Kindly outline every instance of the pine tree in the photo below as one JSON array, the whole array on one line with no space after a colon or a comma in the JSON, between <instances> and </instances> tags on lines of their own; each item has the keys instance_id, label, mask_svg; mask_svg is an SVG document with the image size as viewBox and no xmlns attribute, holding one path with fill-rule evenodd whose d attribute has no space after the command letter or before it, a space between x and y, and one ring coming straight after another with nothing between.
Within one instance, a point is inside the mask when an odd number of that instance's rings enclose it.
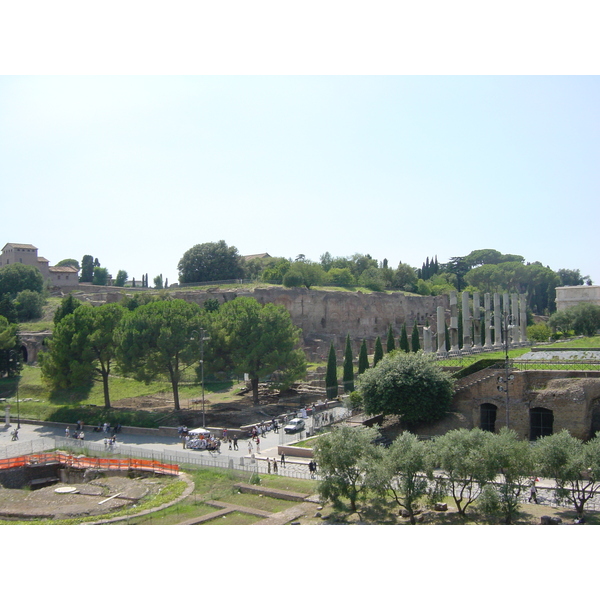
<instances>
[{"instance_id":1,"label":"pine tree","mask_svg":"<svg viewBox=\"0 0 600 600\"><path fill-rule=\"evenodd\" d=\"M376 366L378 362L382 359L384 354L383 352L383 348L381 340L379 336L376 339L374 355L374 362L373 366Z\"/></svg>"},{"instance_id":2,"label":"pine tree","mask_svg":"<svg viewBox=\"0 0 600 600\"><path fill-rule=\"evenodd\" d=\"M411 342L412 352L418 352L420 349L419 331L418 330L417 322L415 320L413 327L411 338Z\"/></svg>"},{"instance_id":3,"label":"pine tree","mask_svg":"<svg viewBox=\"0 0 600 600\"><path fill-rule=\"evenodd\" d=\"M366 340L363 339L361 346L359 355L358 370L358 374L360 375L366 371L369 367L368 354Z\"/></svg>"},{"instance_id":4,"label":"pine tree","mask_svg":"<svg viewBox=\"0 0 600 600\"><path fill-rule=\"evenodd\" d=\"M406 326L406 323L404 323L402 328L400 340L400 349L404 352L410 352L410 348L408 338Z\"/></svg>"},{"instance_id":5,"label":"pine tree","mask_svg":"<svg viewBox=\"0 0 600 600\"><path fill-rule=\"evenodd\" d=\"M388 354L396 349L396 347L391 323L388 330L387 341L387 348L386 350Z\"/></svg>"},{"instance_id":6,"label":"pine tree","mask_svg":"<svg viewBox=\"0 0 600 600\"><path fill-rule=\"evenodd\" d=\"M326 391L328 399L332 399L338 396L337 364L336 354L333 342L332 342L330 347L326 373Z\"/></svg>"},{"instance_id":7,"label":"pine tree","mask_svg":"<svg viewBox=\"0 0 600 600\"><path fill-rule=\"evenodd\" d=\"M343 384L345 392L350 392L354 391L354 382L353 359L352 347L350 337L348 333L346 340L346 343L344 359L343 370Z\"/></svg>"}]
</instances>

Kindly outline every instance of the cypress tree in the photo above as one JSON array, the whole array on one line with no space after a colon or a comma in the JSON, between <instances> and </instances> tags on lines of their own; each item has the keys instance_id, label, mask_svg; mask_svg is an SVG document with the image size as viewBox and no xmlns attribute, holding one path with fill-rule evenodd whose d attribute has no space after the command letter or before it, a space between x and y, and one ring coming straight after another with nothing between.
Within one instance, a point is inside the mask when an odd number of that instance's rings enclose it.
<instances>
[{"instance_id":1,"label":"cypress tree","mask_svg":"<svg viewBox=\"0 0 600 600\"><path fill-rule=\"evenodd\" d=\"M359 375L365 372L369 367L368 354L366 342L363 338L361 346L359 355L358 370Z\"/></svg>"},{"instance_id":2,"label":"cypress tree","mask_svg":"<svg viewBox=\"0 0 600 600\"><path fill-rule=\"evenodd\" d=\"M383 348L381 340L379 336L376 339L374 355L374 362L373 366L376 366L379 361L383 358Z\"/></svg>"},{"instance_id":3,"label":"cypress tree","mask_svg":"<svg viewBox=\"0 0 600 600\"><path fill-rule=\"evenodd\" d=\"M395 350L396 348L392 327L391 323L388 330L387 341L387 346L386 350L388 354L389 353Z\"/></svg>"},{"instance_id":4,"label":"cypress tree","mask_svg":"<svg viewBox=\"0 0 600 600\"><path fill-rule=\"evenodd\" d=\"M345 353L344 357L343 372L343 384L345 392L350 392L354 391L354 381L353 362L353 358L351 342L349 334L348 333L346 340Z\"/></svg>"},{"instance_id":5,"label":"cypress tree","mask_svg":"<svg viewBox=\"0 0 600 600\"><path fill-rule=\"evenodd\" d=\"M404 323L402 328L400 340L400 349L404 352L410 352L410 348L408 340L407 330L406 327L406 323Z\"/></svg>"},{"instance_id":6,"label":"cypress tree","mask_svg":"<svg viewBox=\"0 0 600 600\"><path fill-rule=\"evenodd\" d=\"M449 352L451 348L451 343L448 325L445 321L444 325L445 329L445 343L446 351Z\"/></svg>"},{"instance_id":7,"label":"cypress tree","mask_svg":"<svg viewBox=\"0 0 600 600\"><path fill-rule=\"evenodd\" d=\"M326 373L326 393L328 399L332 399L338 396L337 364L335 348L332 342L330 347Z\"/></svg>"},{"instance_id":8,"label":"cypress tree","mask_svg":"<svg viewBox=\"0 0 600 600\"><path fill-rule=\"evenodd\" d=\"M415 320L413 327L411 338L412 353L413 352L418 352L420 349L419 331L418 330L417 322Z\"/></svg>"}]
</instances>

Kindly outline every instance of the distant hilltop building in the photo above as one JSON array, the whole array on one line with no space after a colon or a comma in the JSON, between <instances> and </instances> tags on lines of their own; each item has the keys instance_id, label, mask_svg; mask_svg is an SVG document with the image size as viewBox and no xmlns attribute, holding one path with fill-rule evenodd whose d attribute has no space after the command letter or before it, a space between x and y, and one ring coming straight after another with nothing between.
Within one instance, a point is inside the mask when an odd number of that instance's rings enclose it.
<instances>
[{"instance_id":1,"label":"distant hilltop building","mask_svg":"<svg viewBox=\"0 0 600 600\"><path fill-rule=\"evenodd\" d=\"M556 304L557 310L562 311L581 303L589 303L600 306L600 285L580 285L576 286L565 286L556 288Z\"/></svg>"},{"instance_id":2,"label":"distant hilltop building","mask_svg":"<svg viewBox=\"0 0 600 600\"><path fill-rule=\"evenodd\" d=\"M64 287L77 285L79 278L79 271L75 267L69 266L49 266L49 262L46 258L38 256L38 248L30 244L8 243L3 247L0 257L0 268L12 264L18 263L35 267L40 271L44 279L48 281L51 287Z\"/></svg>"}]
</instances>

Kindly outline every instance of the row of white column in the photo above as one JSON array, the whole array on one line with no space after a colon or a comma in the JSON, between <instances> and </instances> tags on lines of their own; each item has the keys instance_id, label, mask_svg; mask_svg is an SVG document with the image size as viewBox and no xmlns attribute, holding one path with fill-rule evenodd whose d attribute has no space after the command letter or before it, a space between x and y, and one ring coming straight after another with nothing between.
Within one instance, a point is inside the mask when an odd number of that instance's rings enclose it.
<instances>
[{"instance_id":1,"label":"row of white column","mask_svg":"<svg viewBox=\"0 0 600 600\"><path fill-rule=\"evenodd\" d=\"M503 348L508 341L508 347L520 346L527 341L526 332L526 294L493 293L493 306L491 293L484 293L484 343L481 342L481 308L480 293L473 292L473 314L471 315L469 292L462 292L463 345L459 348L458 321L458 299L457 292L450 292L450 324L448 329L450 338L450 354L470 353ZM424 352L433 352L434 335L437 335L437 354L441 356L447 355L446 344L446 316L444 307L437 306L437 334L432 333L431 328L424 328ZM495 334L492 344L492 329ZM472 329L474 339L470 338Z\"/></svg>"}]
</instances>

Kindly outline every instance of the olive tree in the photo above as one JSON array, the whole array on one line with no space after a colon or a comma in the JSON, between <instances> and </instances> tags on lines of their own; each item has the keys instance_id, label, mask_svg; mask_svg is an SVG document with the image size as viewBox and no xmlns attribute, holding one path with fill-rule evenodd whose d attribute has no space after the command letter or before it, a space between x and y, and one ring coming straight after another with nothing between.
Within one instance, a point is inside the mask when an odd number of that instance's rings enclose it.
<instances>
[{"instance_id":1,"label":"olive tree","mask_svg":"<svg viewBox=\"0 0 600 600\"><path fill-rule=\"evenodd\" d=\"M372 461L369 467L366 483L381 494L385 496L391 496L398 505L407 511L411 524L416 524L415 513L418 507L419 500L428 493L429 485L428 481L429 467L427 443L419 440L417 436L408 432L404 432L396 438L390 447L386 449L378 449L378 460Z\"/></svg>"},{"instance_id":2,"label":"olive tree","mask_svg":"<svg viewBox=\"0 0 600 600\"><path fill-rule=\"evenodd\" d=\"M371 442L377 435L377 430L364 427L356 427L342 426L336 428L330 433L320 437L316 440L314 450L315 458L319 466L321 477L318 487L320 496L324 500L331 500L337 504L341 498L347 498L350 502L350 508L352 512L357 512L357 503L367 490L366 474L371 466L376 450Z\"/></svg>"},{"instance_id":3,"label":"olive tree","mask_svg":"<svg viewBox=\"0 0 600 600\"><path fill-rule=\"evenodd\" d=\"M554 491L557 501L567 500L573 505L580 519L583 515L585 506L588 500L592 499L600 489L600 438L597 436L586 442L573 437L568 431L564 430L559 433L543 437L535 443L534 454L542 476L554 479L556 485Z\"/></svg>"}]
</instances>

